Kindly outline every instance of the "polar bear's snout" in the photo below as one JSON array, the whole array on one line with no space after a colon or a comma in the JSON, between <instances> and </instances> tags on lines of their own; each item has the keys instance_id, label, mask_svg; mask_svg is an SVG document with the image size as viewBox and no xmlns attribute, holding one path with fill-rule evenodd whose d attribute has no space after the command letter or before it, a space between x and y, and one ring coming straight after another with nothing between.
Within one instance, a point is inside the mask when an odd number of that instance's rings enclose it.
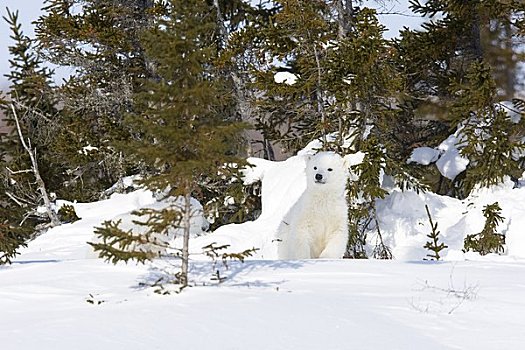
<instances>
[{"instance_id":1,"label":"polar bear's snout","mask_svg":"<svg viewBox=\"0 0 525 350\"><path fill-rule=\"evenodd\" d=\"M324 183L323 179L323 175L319 173L317 173L316 175L315 173L315 178L316 182Z\"/></svg>"}]
</instances>

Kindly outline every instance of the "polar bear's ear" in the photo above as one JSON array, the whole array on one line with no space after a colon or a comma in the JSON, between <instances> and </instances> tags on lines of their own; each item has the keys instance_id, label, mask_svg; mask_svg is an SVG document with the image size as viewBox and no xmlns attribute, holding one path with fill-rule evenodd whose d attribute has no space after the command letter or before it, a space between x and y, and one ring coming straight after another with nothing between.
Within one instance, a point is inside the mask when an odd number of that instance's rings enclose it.
<instances>
[{"instance_id":1,"label":"polar bear's ear","mask_svg":"<svg viewBox=\"0 0 525 350\"><path fill-rule=\"evenodd\" d=\"M365 155L364 153L359 151L359 152L354 153L352 154L348 154L343 157L343 164L346 169L350 168L351 166L358 165L362 163Z\"/></svg>"}]
</instances>

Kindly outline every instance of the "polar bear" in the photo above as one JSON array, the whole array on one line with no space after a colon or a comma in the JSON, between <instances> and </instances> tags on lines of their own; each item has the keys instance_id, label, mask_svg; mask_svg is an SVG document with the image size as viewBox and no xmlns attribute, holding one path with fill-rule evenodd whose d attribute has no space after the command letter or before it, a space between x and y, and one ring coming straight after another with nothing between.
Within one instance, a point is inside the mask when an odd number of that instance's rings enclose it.
<instances>
[{"instance_id":1,"label":"polar bear","mask_svg":"<svg viewBox=\"0 0 525 350\"><path fill-rule=\"evenodd\" d=\"M305 191L285 216L279 226L276 237L278 244L277 253L279 259L338 258L342 258L345 251L348 239L348 209L345 194L345 189L348 173L346 163L341 156L333 152L320 152L313 156L310 156L306 163L306 169L307 183Z\"/></svg>"}]
</instances>

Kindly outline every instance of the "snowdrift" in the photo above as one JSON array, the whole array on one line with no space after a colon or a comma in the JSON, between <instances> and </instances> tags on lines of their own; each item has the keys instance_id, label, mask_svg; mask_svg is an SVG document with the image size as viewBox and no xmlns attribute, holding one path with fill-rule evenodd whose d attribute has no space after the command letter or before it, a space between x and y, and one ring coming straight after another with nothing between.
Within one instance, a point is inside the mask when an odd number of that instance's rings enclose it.
<instances>
[{"instance_id":1,"label":"snowdrift","mask_svg":"<svg viewBox=\"0 0 525 350\"><path fill-rule=\"evenodd\" d=\"M431 229L425 209L425 204L429 207L434 222L437 222L441 240L449 247L441 253L444 260L481 259L477 253L462 253L464 237L480 232L484 226L483 207L497 201L502 209L502 216L506 219L497 229L506 236L506 245L504 254L496 259L525 258L525 188L508 180L498 186L474 191L467 199L461 200L435 194L393 189L386 198L377 202L378 219L384 243L391 248L395 259L402 260L420 260L425 258L428 251L423 248ZM305 152L281 162L275 162L254 158L248 160L255 166L246 170L245 183L262 180L262 214L257 220L239 224L224 225L212 233L202 231L206 221L200 216L194 219L193 238L190 243L190 249L195 259L203 258L202 247L214 242L219 245L228 244L230 252L238 252L253 248L259 248L254 259L276 259L276 244L274 237L280 221L306 188L305 175ZM126 229L133 228L133 220L139 219L130 212L142 208L161 208L167 204L158 202L151 191L139 190L126 195L116 194L107 200L89 204L73 203L80 221L54 228L36 239L23 251L25 258L30 258L33 253L41 258L47 254L51 257L84 256L95 256L86 242L95 240L93 229L106 220L123 220ZM370 230L367 237L369 249L373 248L377 239L376 230ZM174 244L178 247L180 239L175 239Z\"/></svg>"}]
</instances>

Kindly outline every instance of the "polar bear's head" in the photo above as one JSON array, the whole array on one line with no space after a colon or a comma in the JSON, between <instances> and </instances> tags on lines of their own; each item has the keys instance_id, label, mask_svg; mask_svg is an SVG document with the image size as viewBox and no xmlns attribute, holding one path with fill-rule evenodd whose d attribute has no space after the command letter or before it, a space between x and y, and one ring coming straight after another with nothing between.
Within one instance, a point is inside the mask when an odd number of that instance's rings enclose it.
<instances>
[{"instance_id":1,"label":"polar bear's head","mask_svg":"<svg viewBox=\"0 0 525 350\"><path fill-rule=\"evenodd\" d=\"M309 187L329 189L326 187L344 189L348 174L348 170L342 157L334 152L319 152L308 159L306 168L307 180L307 186Z\"/></svg>"}]
</instances>

